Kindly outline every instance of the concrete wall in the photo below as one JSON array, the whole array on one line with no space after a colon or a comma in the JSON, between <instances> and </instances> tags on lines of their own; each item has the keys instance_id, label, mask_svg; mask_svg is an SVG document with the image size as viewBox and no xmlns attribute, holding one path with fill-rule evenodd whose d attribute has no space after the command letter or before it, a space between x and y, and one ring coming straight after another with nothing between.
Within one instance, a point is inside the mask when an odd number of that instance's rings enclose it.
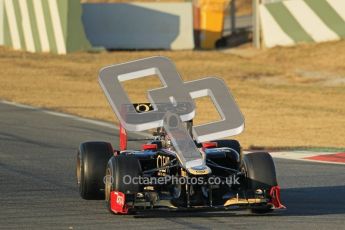
<instances>
[{"instance_id":1,"label":"concrete wall","mask_svg":"<svg viewBox=\"0 0 345 230\"><path fill-rule=\"evenodd\" d=\"M103 3L100 4L82 4L83 8L83 21L85 30L87 37L93 46L102 46L109 49L194 49L192 3L115 3L111 4Z\"/></svg>"},{"instance_id":2,"label":"concrete wall","mask_svg":"<svg viewBox=\"0 0 345 230\"><path fill-rule=\"evenodd\" d=\"M90 45L86 38L81 21L81 6L79 0L0 0L0 12L3 5L3 12L0 16L2 23L0 26L0 43L11 47L15 49L25 50L31 52L50 52L60 54L65 54L69 52L88 49Z\"/></svg>"},{"instance_id":3,"label":"concrete wall","mask_svg":"<svg viewBox=\"0 0 345 230\"><path fill-rule=\"evenodd\" d=\"M279 2L264 4L260 4L260 14L263 42L266 47L273 47L279 45L285 46L290 45L294 45L298 43L313 42L322 42L334 40L338 40L345 37L345 0L289 0Z\"/></svg>"}]
</instances>

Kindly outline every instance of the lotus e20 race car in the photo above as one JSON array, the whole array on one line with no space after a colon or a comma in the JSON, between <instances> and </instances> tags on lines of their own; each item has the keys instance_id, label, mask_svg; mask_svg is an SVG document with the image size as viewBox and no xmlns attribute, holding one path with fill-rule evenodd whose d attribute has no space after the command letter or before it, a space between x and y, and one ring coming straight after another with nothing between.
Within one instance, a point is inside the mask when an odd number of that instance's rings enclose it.
<instances>
[{"instance_id":1,"label":"lotus e20 race car","mask_svg":"<svg viewBox=\"0 0 345 230\"><path fill-rule=\"evenodd\" d=\"M80 145L77 155L77 181L80 195L83 199L90 200L105 199L107 207L111 213L120 214L127 214L142 210L168 209L173 210L230 210L248 208L254 213L267 213L277 209L285 209L280 200L280 190L277 181L274 163L268 152L259 152L243 153L240 143L232 139L215 139L230 134L218 131L216 127L204 126L204 131L201 126L193 126L194 104L190 104L189 97L184 102L171 100L167 102L163 100L158 102L156 95L152 93L150 101L155 103L143 103L133 104L126 101L119 103L118 98L124 98L119 89L110 92L109 89L115 85L121 87L120 83L116 79L124 80L126 76L130 79L142 77L148 74L140 71L154 68L157 74L157 68L162 81L166 83L165 88L172 88L171 83L172 76L167 76L172 65L170 60L162 57L154 57L108 67L102 70L100 76L100 82L114 111L120 120L119 137L119 149L114 150L110 143L99 141L85 142ZM230 123L224 118L226 114L225 107L220 101L229 94L217 95L221 90L207 84L212 93L213 101L217 101L217 109L221 109L223 121ZM140 138L128 138L127 130L132 131L153 130L152 136ZM140 150L127 149L127 141L145 141ZM200 92L200 88L205 87L200 83L193 82L194 88L187 85L191 82L185 82L188 92ZM116 80L110 86L105 84L108 77ZM110 69L112 74L106 74ZM212 135L208 134L209 129Z\"/></svg>"}]
</instances>

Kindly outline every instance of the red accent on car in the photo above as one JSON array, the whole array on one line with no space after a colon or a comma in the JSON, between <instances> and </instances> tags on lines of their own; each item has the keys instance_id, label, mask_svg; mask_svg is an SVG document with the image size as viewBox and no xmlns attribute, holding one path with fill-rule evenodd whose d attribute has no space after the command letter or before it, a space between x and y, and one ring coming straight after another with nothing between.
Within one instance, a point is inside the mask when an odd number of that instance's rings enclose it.
<instances>
[{"instance_id":1,"label":"red accent on car","mask_svg":"<svg viewBox=\"0 0 345 230\"><path fill-rule=\"evenodd\" d=\"M112 191L110 194L110 207L111 211L117 214L127 214L128 212L128 207L126 204L125 194L124 194L120 192Z\"/></svg>"},{"instance_id":2,"label":"red accent on car","mask_svg":"<svg viewBox=\"0 0 345 230\"><path fill-rule=\"evenodd\" d=\"M142 150L157 150L158 146L157 148L157 144L143 144L142 146Z\"/></svg>"},{"instance_id":3,"label":"red accent on car","mask_svg":"<svg viewBox=\"0 0 345 230\"><path fill-rule=\"evenodd\" d=\"M273 186L270 190L271 202L275 209L285 209L287 208L283 205L282 205L280 197L280 187L278 186Z\"/></svg>"},{"instance_id":4,"label":"red accent on car","mask_svg":"<svg viewBox=\"0 0 345 230\"><path fill-rule=\"evenodd\" d=\"M120 146L120 151L126 150L127 148L127 134L125 128L120 124L119 130L120 136L120 141L119 148Z\"/></svg>"},{"instance_id":5,"label":"red accent on car","mask_svg":"<svg viewBox=\"0 0 345 230\"><path fill-rule=\"evenodd\" d=\"M215 142L204 142L203 144L202 142L202 147L205 149L212 148L216 148L217 147L217 143Z\"/></svg>"}]
</instances>

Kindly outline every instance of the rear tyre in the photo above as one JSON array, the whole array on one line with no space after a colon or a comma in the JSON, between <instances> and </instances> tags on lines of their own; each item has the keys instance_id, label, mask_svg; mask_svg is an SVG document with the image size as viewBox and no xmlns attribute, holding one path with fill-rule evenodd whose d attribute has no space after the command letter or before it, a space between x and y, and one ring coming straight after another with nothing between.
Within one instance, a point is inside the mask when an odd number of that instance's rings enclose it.
<instances>
[{"instance_id":1,"label":"rear tyre","mask_svg":"<svg viewBox=\"0 0 345 230\"><path fill-rule=\"evenodd\" d=\"M132 178L140 176L142 172L140 162L134 155L120 155L111 157L108 163L106 170L105 200L108 208L110 212L112 212L110 208L110 193L113 191L123 192L126 196L126 201L133 198L135 194L141 191L141 186L137 183L132 183Z\"/></svg>"},{"instance_id":2,"label":"rear tyre","mask_svg":"<svg viewBox=\"0 0 345 230\"><path fill-rule=\"evenodd\" d=\"M249 153L244 155L243 157L241 169L245 174L245 180L244 185L247 190L255 192L258 189L265 190L267 194L272 187L277 185L276 173L274 163L272 157L266 152L255 152L253 153ZM271 206L267 205L268 206L260 206L252 208L251 211L254 213L267 213L272 211Z\"/></svg>"},{"instance_id":3,"label":"rear tyre","mask_svg":"<svg viewBox=\"0 0 345 230\"><path fill-rule=\"evenodd\" d=\"M77 157L77 181L80 195L83 199L92 200L97 200L104 199L104 190L105 186L103 181L108 160L113 156L113 149L110 143L104 142L86 142L81 144L78 150Z\"/></svg>"}]
</instances>

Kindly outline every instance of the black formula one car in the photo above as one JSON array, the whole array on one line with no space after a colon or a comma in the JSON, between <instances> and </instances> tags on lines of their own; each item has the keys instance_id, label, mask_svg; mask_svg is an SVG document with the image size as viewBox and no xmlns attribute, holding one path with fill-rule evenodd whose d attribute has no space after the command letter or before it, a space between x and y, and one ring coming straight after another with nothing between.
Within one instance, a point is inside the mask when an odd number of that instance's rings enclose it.
<instances>
[{"instance_id":1,"label":"black formula one car","mask_svg":"<svg viewBox=\"0 0 345 230\"><path fill-rule=\"evenodd\" d=\"M205 158L206 167L185 168L178 158L174 147L164 128L158 128L153 134L153 138L142 138L148 142L142 145L142 150L131 150L127 149L127 134L125 129L120 125L120 150L114 150L111 144L106 142L85 142L80 145L77 155L77 180L80 196L86 200L105 199L110 212L118 214L127 214L137 210L167 208L175 210L186 209L220 209L229 210L247 208L254 213L267 213L277 209L285 209L280 200L280 189L277 182L274 163L271 156L266 152L243 153L239 142L235 140L219 140L203 143L194 142ZM139 113L141 108L148 108L149 104L134 104ZM193 125L193 121L189 121L184 123L189 131ZM141 139L133 139L137 141Z\"/></svg>"}]
</instances>

